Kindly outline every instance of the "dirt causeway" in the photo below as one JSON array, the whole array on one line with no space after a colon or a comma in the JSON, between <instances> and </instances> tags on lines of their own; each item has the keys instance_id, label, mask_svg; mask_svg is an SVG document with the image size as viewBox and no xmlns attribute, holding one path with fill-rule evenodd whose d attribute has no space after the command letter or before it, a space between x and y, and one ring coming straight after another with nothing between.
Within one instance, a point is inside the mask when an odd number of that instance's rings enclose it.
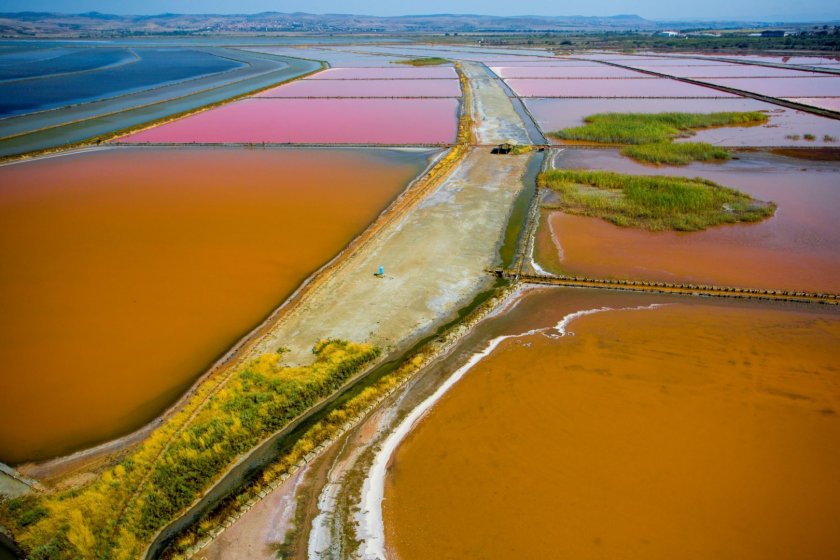
<instances>
[{"instance_id":1,"label":"dirt causeway","mask_svg":"<svg viewBox=\"0 0 840 560\"><path fill-rule=\"evenodd\" d=\"M484 271L497 260L497 252L515 198L523 187L522 178L531 156L491 156L489 147L473 147L457 168L417 205L388 225L369 242L347 257L347 263L311 292L253 347L251 354L272 351L280 345L290 349L289 361L304 362L310 359L309 349L315 340L325 337L337 337L360 341L369 340L386 348L406 347L444 322L492 282ZM466 63L463 69L470 79L475 138L478 143L499 143L510 140L528 144L527 130L501 86L487 74L482 65ZM235 535L261 536L264 540L250 552L236 545L235 539L219 538L196 557L201 558L246 559L255 550L264 551L276 537L265 525L274 519L264 509L254 508L229 529ZM287 481L265 499L274 502L294 494L295 486ZM379 266L384 266L385 278L373 277Z\"/></svg>"},{"instance_id":2,"label":"dirt causeway","mask_svg":"<svg viewBox=\"0 0 840 560\"><path fill-rule=\"evenodd\" d=\"M253 347L252 354L271 352L282 346L290 349L289 361L304 362L310 359L310 349L317 340L327 337L373 342L387 350L409 345L451 317L491 282L483 271L495 263L498 246L515 198L522 188L522 179L531 155L500 157L492 155L487 147L472 148L459 166L417 205L389 224L367 243L346 257L347 261L333 276L325 280ZM465 64L473 93L476 135L481 141L500 142L512 135L527 144L527 132L500 85L489 77L481 65ZM380 266L384 267L384 278L373 276Z\"/></svg>"}]
</instances>

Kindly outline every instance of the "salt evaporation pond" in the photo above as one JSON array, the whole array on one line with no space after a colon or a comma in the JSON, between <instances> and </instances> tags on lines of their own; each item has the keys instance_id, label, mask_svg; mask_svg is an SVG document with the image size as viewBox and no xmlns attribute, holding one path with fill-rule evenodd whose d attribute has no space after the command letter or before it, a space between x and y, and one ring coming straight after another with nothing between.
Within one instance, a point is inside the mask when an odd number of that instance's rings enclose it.
<instances>
[{"instance_id":1,"label":"salt evaporation pond","mask_svg":"<svg viewBox=\"0 0 840 560\"><path fill-rule=\"evenodd\" d=\"M635 71L604 65L596 66L575 66L565 67L556 65L539 67L531 66L517 66L494 66L489 68L500 77L505 79L514 78L639 78L654 78Z\"/></svg>"},{"instance_id":2,"label":"salt evaporation pond","mask_svg":"<svg viewBox=\"0 0 840 560\"><path fill-rule=\"evenodd\" d=\"M387 79L458 79L457 74L452 66L439 66L441 67L371 68L330 68L311 76L306 80L336 80Z\"/></svg>"},{"instance_id":3,"label":"salt evaporation pond","mask_svg":"<svg viewBox=\"0 0 840 560\"><path fill-rule=\"evenodd\" d=\"M555 97L620 98L731 98L735 95L714 89L663 78L629 78L609 82L599 79L553 80L549 79L507 79L507 83L519 96L548 98Z\"/></svg>"},{"instance_id":4,"label":"salt evaporation pond","mask_svg":"<svg viewBox=\"0 0 840 560\"><path fill-rule=\"evenodd\" d=\"M115 66L108 66L89 72L81 73L46 75L34 81L15 81L0 83L0 117L20 114L113 97L178 82L247 67L244 63L199 50L185 49L144 48L134 50L141 59L136 62ZM59 72L61 66L57 64L53 71ZM96 51L92 49L89 56L93 56Z\"/></svg>"},{"instance_id":5,"label":"salt evaporation pond","mask_svg":"<svg viewBox=\"0 0 840 560\"><path fill-rule=\"evenodd\" d=\"M823 97L819 98L786 98L792 101L833 111L840 112L840 97Z\"/></svg>"},{"instance_id":6,"label":"salt evaporation pond","mask_svg":"<svg viewBox=\"0 0 840 560\"><path fill-rule=\"evenodd\" d=\"M660 60L660 57L644 56L634 56L615 54L610 54L586 53L585 55L586 59L614 62L618 63L651 61Z\"/></svg>"},{"instance_id":7,"label":"salt evaporation pond","mask_svg":"<svg viewBox=\"0 0 840 560\"><path fill-rule=\"evenodd\" d=\"M0 64L0 81L37 78L59 73L64 74L78 72L87 72L100 69L139 61L141 58L127 49L119 48L85 48L72 50L64 54L35 61L20 62L15 64Z\"/></svg>"},{"instance_id":8,"label":"salt evaporation pond","mask_svg":"<svg viewBox=\"0 0 840 560\"><path fill-rule=\"evenodd\" d=\"M803 70L772 68L773 67L732 64L730 65L704 66L664 66L634 65L635 68L643 69L679 77L697 78L737 78L741 77L756 78L784 78L788 77L797 78L805 78L822 77L826 75Z\"/></svg>"},{"instance_id":9,"label":"salt evaporation pond","mask_svg":"<svg viewBox=\"0 0 840 560\"><path fill-rule=\"evenodd\" d=\"M291 143L318 144L329 143L350 144L441 144L455 142L459 101L455 98L425 99L264 99L252 98L236 102L123 137L118 142L127 143Z\"/></svg>"},{"instance_id":10,"label":"salt evaporation pond","mask_svg":"<svg viewBox=\"0 0 840 560\"><path fill-rule=\"evenodd\" d=\"M540 56L533 54L539 51L531 50L499 49L492 50L477 47L466 49L448 48L401 46L397 47L369 46L365 45L364 51L380 53L390 55L426 57L439 57L460 60L493 63L513 59L529 61L552 60L551 56Z\"/></svg>"},{"instance_id":11,"label":"salt evaporation pond","mask_svg":"<svg viewBox=\"0 0 840 560\"><path fill-rule=\"evenodd\" d=\"M246 49L255 52L279 55L320 61L324 61L335 67L392 67L395 62L403 59L404 57L369 55L335 49L311 47L254 47ZM368 44L357 48L369 49Z\"/></svg>"},{"instance_id":12,"label":"salt evaporation pond","mask_svg":"<svg viewBox=\"0 0 840 560\"><path fill-rule=\"evenodd\" d=\"M684 67L698 67L707 68L731 66L733 64L720 61L687 58L671 57L666 58L646 59L621 59L611 60L613 62L635 67L662 66L673 67L677 66Z\"/></svg>"},{"instance_id":13,"label":"salt evaporation pond","mask_svg":"<svg viewBox=\"0 0 840 560\"><path fill-rule=\"evenodd\" d=\"M806 79L784 78L756 78L706 79L705 82L774 97L840 97L840 77L821 76Z\"/></svg>"},{"instance_id":14,"label":"salt evaporation pond","mask_svg":"<svg viewBox=\"0 0 840 560\"><path fill-rule=\"evenodd\" d=\"M603 68L606 66L597 61L577 60L573 60L558 58L545 57L537 60L522 60L510 59L493 61L492 66L499 67L520 67L524 68L531 67L555 67L580 68L584 67Z\"/></svg>"},{"instance_id":15,"label":"salt evaporation pond","mask_svg":"<svg viewBox=\"0 0 840 560\"><path fill-rule=\"evenodd\" d=\"M258 93L253 97L262 98L390 98L399 97L408 98L461 97L460 81L456 79L370 80L357 79L353 80L314 80L302 79Z\"/></svg>"},{"instance_id":16,"label":"salt evaporation pond","mask_svg":"<svg viewBox=\"0 0 840 560\"><path fill-rule=\"evenodd\" d=\"M611 150L564 150L556 160L557 168L594 169L636 174L702 177L747 193L760 200L777 202L778 208L775 216L760 223L718 226L699 232L653 232L619 227L600 219L546 211L538 233L537 260L545 268L582 276L702 284L783 290L840 293L840 230L837 226L836 208L840 208L840 165L833 162L810 162L764 154L737 153L739 159L723 164L698 164L677 168L654 168L636 163Z\"/></svg>"},{"instance_id":17,"label":"salt evaporation pond","mask_svg":"<svg viewBox=\"0 0 840 560\"><path fill-rule=\"evenodd\" d=\"M275 308L309 275L339 252L354 236L361 232L425 165L434 152L428 150L272 149L195 149L119 148L45 159L0 167L0 252L3 264L0 276L0 362L5 373L0 394L0 461L11 463L51 457L119 436L141 426L169 407L206 368Z\"/></svg>"},{"instance_id":18,"label":"salt evaporation pond","mask_svg":"<svg viewBox=\"0 0 840 560\"><path fill-rule=\"evenodd\" d=\"M12 46L6 41L0 43L0 66L7 66L20 64L33 63L50 59L56 58L77 52L78 49L67 47L52 47L46 48L37 43L27 42L29 43L17 42Z\"/></svg>"},{"instance_id":19,"label":"salt evaporation pond","mask_svg":"<svg viewBox=\"0 0 840 560\"><path fill-rule=\"evenodd\" d=\"M817 137L816 145L832 145L823 143L823 136L840 138L840 121L786 108L752 99L732 98L728 99L527 99L525 103L544 133L582 125L585 117L592 114L612 112L643 113L677 112L700 113L739 111L765 111L770 118L768 124L751 127L726 127L699 131L686 141L699 141L726 146L802 146L804 142L789 137L794 135L813 134ZM549 137L550 141L557 143L563 142Z\"/></svg>"},{"instance_id":20,"label":"salt evaporation pond","mask_svg":"<svg viewBox=\"0 0 840 560\"><path fill-rule=\"evenodd\" d=\"M489 355L474 365L418 422L393 455L387 473L383 506L386 548L400 560L481 558L486 559L534 558L759 559L830 558L840 547L840 488L835 479L840 469L837 346L840 341L840 316L834 308L744 303L586 290L544 289L527 294L518 306L480 326L446 364L452 372L496 337L545 330L503 341ZM565 337L554 327L565 319Z\"/></svg>"},{"instance_id":21,"label":"salt evaporation pond","mask_svg":"<svg viewBox=\"0 0 840 560\"><path fill-rule=\"evenodd\" d=\"M749 62L764 62L777 64L798 65L819 67L840 64L840 57L801 56L771 56L749 55L726 54L725 58L736 60L743 60Z\"/></svg>"}]
</instances>

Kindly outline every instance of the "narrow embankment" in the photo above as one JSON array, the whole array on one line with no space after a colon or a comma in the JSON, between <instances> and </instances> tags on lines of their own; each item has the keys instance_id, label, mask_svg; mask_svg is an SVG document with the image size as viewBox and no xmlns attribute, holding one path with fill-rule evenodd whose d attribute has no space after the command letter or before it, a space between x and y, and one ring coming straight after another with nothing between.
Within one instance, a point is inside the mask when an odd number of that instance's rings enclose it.
<instances>
[{"instance_id":1,"label":"narrow embankment","mask_svg":"<svg viewBox=\"0 0 840 560\"><path fill-rule=\"evenodd\" d=\"M315 341L327 338L370 340L394 357L454 314L464 300L469 301L489 280L481 278L480 269L490 261L481 250L450 251L452 243L444 240L460 228L466 231L454 237L462 244L494 248L505 220L507 205L517 192L503 182L508 175L519 173L526 160L509 158L501 169L496 165L497 178L491 179L485 160L489 155L468 148L470 114L465 110L462 116L458 145L350 247L303 288L289 304L255 337L242 350L239 360L275 351L279 345L289 349L287 360L292 363L304 363L311 358L310 348ZM310 417L316 416L350 387L346 386L252 452L218 482L180 518L158 533L146 557L154 557L172 537L197 519L248 478L248 474L265 463L265 457L278 454L276 445ZM449 275L427 275L428 270L436 266L448 267ZM451 203L471 209L456 217L451 211ZM374 278L373 273L380 264L386 267L385 278ZM351 382L356 385L371 374L365 372Z\"/></svg>"},{"instance_id":2,"label":"narrow embankment","mask_svg":"<svg viewBox=\"0 0 840 560\"><path fill-rule=\"evenodd\" d=\"M660 78L664 78L702 87L709 88L747 98L751 98L760 101L807 113L834 119L840 119L840 112L833 111L799 103L785 99L769 96L757 93L702 81L695 79L675 76L650 70L639 69L634 67L614 62L604 61L599 60L598 62L610 66L626 69Z\"/></svg>"},{"instance_id":3,"label":"narrow embankment","mask_svg":"<svg viewBox=\"0 0 840 560\"><path fill-rule=\"evenodd\" d=\"M489 271L498 277L512 279L531 284L541 284L570 287L592 288L683 295L747 299L754 299L840 305L840 295L836 294L753 289L746 288L636 281L631 280L599 279L551 275L523 274L519 270L493 269Z\"/></svg>"},{"instance_id":4,"label":"narrow embankment","mask_svg":"<svg viewBox=\"0 0 840 560\"><path fill-rule=\"evenodd\" d=\"M532 155L495 156L485 147L472 147L459 143L465 154L454 169L401 216L379 229L369 243L349 256L340 269L313 287L270 333L256 344L254 351L268 351L280 344L291 349L290 360L305 359L297 353L319 338L346 338L352 340L369 340L403 358L402 350L408 348L408 355L419 350L417 345L436 344L442 328L450 328L460 333L460 321L494 295L496 284L484 274L484 269L494 262L510 219L519 220L513 207L529 208L530 196L522 190L522 178L530 172L532 184L539 166ZM461 75L465 96L465 111L460 138L472 140L471 130L464 130L464 123L473 122L477 138L489 138L500 130L499 122L488 118L487 109L500 109L509 120L502 127L527 140L527 131L503 90L476 64ZM384 278L373 278L372 273L381 265L385 267ZM483 82L477 86L471 79L471 72L479 72ZM512 234L514 244L520 231L516 227ZM384 364L392 369L400 363Z\"/></svg>"}]
</instances>

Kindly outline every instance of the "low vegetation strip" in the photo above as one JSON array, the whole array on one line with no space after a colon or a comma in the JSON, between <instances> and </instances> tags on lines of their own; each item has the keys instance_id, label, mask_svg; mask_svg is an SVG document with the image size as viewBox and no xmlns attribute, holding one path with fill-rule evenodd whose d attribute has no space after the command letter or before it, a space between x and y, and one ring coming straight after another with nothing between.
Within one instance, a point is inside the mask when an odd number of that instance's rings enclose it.
<instances>
[{"instance_id":1,"label":"low vegetation strip","mask_svg":"<svg viewBox=\"0 0 840 560\"><path fill-rule=\"evenodd\" d=\"M680 177L640 176L600 171L550 170L540 174L538 182L541 187L549 188L558 193L559 202L552 206L568 213L601 218L620 226L657 231L665 230L696 231L720 224L760 221L773 215L776 208L775 203L758 201L739 191L699 178L692 179Z\"/></svg>"},{"instance_id":2,"label":"low vegetation strip","mask_svg":"<svg viewBox=\"0 0 840 560\"><path fill-rule=\"evenodd\" d=\"M690 142L680 143L663 143L656 143L626 146L621 149L621 154L635 160L658 165L664 164L669 165L686 165L694 161L709 162L720 162L728 160L731 156L727 149L705 143Z\"/></svg>"},{"instance_id":3,"label":"low vegetation strip","mask_svg":"<svg viewBox=\"0 0 840 560\"><path fill-rule=\"evenodd\" d=\"M684 165L693 161L724 161L730 157L726 149L703 143L673 143L673 139L691 137L694 131L709 128L732 126L752 126L766 123L769 117L760 111L748 112L725 112L705 114L693 113L660 113L656 114L614 113L597 114L586 117L583 126L564 129L549 133L550 136L564 140L591 142L607 144L629 145L622 150L622 154L635 160L656 164Z\"/></svg>"},{"instance_id":4,"label":"low vegetation strip","mask_svg":"<svg viewBox=\"0 0 840 560\"><path fill-rule=\"evenodd\" d=\"M324 417L310 427L295 442L291 448L266 467L249 484L230 496L227 500L179 535L161 557L174 560L194 557L205 546L218 536L223 528L240 517L268 492L275 488L304 462L312 459L319 451L353 426L377 405L452 347L476 324L495 310L516 291L512 284L505 284L494 289L491 295L460 320L443 329L440 333L409 353L398 366L336 406ZM275 546L279 558L294 557L292 540L288 534L285 542ZM360 542L354 541L351 546L357 547ZM353 556L352 550L347 556Z\"/></svg>"},{"instance_id":5,"label":"low vegetation strip","mask_svg":"<svg viewBox=\"0 0 840 560\"><path fill-rule=\"evenodd\" d=\"M45 495L32 495L0 503L0 522L11 528L31 559L138 558L147 540L174 516L192 504L240 456L335 390L379 355L379 350L370 345L325 339L312 348L316 358L312 365L299 367L282 366L282 353L265 354L238 369L222 390L215 393L184 430L178 431L183 423L177 415L160 427L138 449L84 488ZM179 414L192 414L191 407L187 406ZM124 510L123 505L130 498L130 506ZM204 395L198 394L193 399L203 400Z\"/></svg>"},{"instance_id":6,"label":"low vegetation strip","mask_svg":"<svg viewBox=\"0 0 840 560\"><path fill-rule=\"evenodd\" d=\"M708 128L731 126L748 126L766 123L768 119L767 115L761 112L722 112L705 114L697 113L661 113L651 114L629 113L606 113L591 115L584 119L585 125L549 133L550 135L560 139L617 144L644 144L662 142L693 135L693 131Z\"/></svg>"}]
</instances>

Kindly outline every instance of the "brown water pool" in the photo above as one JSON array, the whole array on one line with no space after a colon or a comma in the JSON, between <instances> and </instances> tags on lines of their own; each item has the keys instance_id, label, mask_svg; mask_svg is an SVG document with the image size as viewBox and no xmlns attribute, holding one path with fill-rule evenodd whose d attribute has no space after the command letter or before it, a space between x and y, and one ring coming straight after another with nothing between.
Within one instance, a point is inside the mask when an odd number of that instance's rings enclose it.
<instances>
[{"instance_id":1,"label":"brown water pool","mask_svg":"<svg viewBox=\"0 0 840 560\"><path fill-rule=\"evenodd\" d=\"M835 311L817 307L738 303L597 291L550 289L531 293L512 311L482 327L486 332L513 334L554 325L574 311L610 308L569 322L566 336L549 338L543 333L509 339L474 367L427 414L398 448L389 468L383 505L386 543L395 559L517 558L762 559L831 558L840 547L840 486L835 483L840 467L840 389L836 347L840 339L840 318Z\"/></svg>"},{"instance_id":2,"label":"brown water pool","mask_svg":"<svg viewBox=\"0 0 840 560\"><path fill-rule=\"evenodd\" d=\"M0 167L0 307L3 319L0 325L0 460L11 463L52 457L118 436L141 426L163 411L218 357L280 304L301 282L361 232L425 165L430 151L258 149L172 149L122 148L53 158Z\"/></svg>"}]
</instances>

